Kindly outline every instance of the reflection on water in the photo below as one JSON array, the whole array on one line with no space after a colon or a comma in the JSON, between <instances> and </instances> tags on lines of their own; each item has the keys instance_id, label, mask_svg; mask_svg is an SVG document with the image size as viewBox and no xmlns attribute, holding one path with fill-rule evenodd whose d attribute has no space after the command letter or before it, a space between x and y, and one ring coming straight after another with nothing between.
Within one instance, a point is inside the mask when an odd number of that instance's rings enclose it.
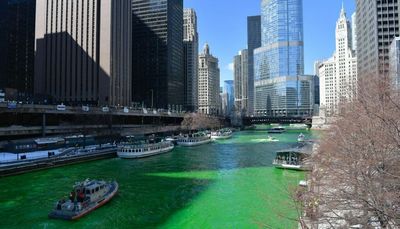
<instances>
[{"instance_id":1,"label":"reflection on water","mask_svg":"<svg viewBox=\"0 0 400 229\"><path fill-rule=\"evenodd\" d=\"M288 208L287 185L296 183L304 177L302 173L281 170L272 168L271 163L277 150L295 146L299 130L273 136L281 140L277 142L263 142L267 135L265 131L235 133L234 138L198 147L190 148L177 147L173 152L140 160L124 160L117 158L64 167L0 179L0 228L152 228L156 227L169 228L257 228L264 223L280 228L295 228L295 223L279 216L284 211L286 215L294 216L295 212ZM116 179L120 185L120 192L111 202L78 221L70 222L48 219L47 215L56 200L68 194L73 183L87 178L106 179Z\"/></svg>"}]
</instances>

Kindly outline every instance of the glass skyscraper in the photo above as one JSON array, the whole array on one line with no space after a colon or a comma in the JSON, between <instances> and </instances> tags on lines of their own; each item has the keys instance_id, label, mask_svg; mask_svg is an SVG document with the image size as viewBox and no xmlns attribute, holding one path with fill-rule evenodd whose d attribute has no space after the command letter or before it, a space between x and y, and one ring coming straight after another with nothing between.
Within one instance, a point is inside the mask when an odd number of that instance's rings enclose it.
<instances>
[{"instance_id":1,"label":"glass skyscraper","mask_svg":"<svg viewBox=\"0 0 400 229\"><path fill-rule=\"evenodd\" d=\"M312 85L312 78L308 77L304 77L304 60L302 0L263 0L261 4L261 33L262 46L254 51L255 97L255 113L259 116L284 116L311 115L313 103L313 98L311 102L313 92Z\"/></svg>"}]
</instances>

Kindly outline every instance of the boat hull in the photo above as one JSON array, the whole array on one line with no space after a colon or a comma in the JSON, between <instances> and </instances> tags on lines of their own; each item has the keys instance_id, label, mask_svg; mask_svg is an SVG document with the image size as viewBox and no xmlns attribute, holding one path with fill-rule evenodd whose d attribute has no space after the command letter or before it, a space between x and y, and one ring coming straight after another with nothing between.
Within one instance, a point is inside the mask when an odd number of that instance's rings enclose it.
<instances>
[{"instance_id":1,"label":"boat hull","mask_svg":"<svg viewBox=\"0 0 400 229\"><path fill-rule=\"evenodd\" d=\"M272 164L276 167L274 168L284 169L300 171L308 171L312 170L307 166L303 165L297 165L281 164Z\"/></svg>"},{"instance_id":2,"label":"boat hull","mask_svg":"<svg viewBox=\"0 0 400 229\"><path fill-rule=\"evenodd\" d=\"M219 140L220 139L228 139L232 137L232 135L227 135L223 136L211 136L211 139Z\"/></svg>"},{"instance_id":3,"label":"boat hull","mask_svg":"<svg viewBox=\"0 0 400 229\"><path fill-rule=\"evenodd\" d=\"M206 139L206 140L195 142L187 142L177 141L177 144L181 146L190 147L198 146L201 145L210 143L213 140L211 139Z\"/></svg>"},{"instance_id":4,"label":"boat hull","mask_svg":"<svg viewBox=\"0 0 400 229\"><path fill-rule=\"evenodd\" d=\"M68 214L62 211L57 210L53 210L48 216L49 216L49 218L57 219L70 220L77 220L88 214L93 211L107 203L117 194L118 190L119 187L117 182L112 182L112 187L105 198L98 201L94 203L90 204L90 206L83 210L79 212L72 212Z\"/></svg>"},{"instance_id":5,"label":"boat hull","mask_svg":"<svg viewBox=\"0 0 400 229\"><path fill-rule=\"evenodd\" d=\"M162 148L164 149L150 151L142 153L138 153L122 152L117 152L118 157L126 159L135 159L148 157L157 155L169 152L173 150L174 149L174 145L169 146L171 147Z\"/></svg>"}]
</instances>

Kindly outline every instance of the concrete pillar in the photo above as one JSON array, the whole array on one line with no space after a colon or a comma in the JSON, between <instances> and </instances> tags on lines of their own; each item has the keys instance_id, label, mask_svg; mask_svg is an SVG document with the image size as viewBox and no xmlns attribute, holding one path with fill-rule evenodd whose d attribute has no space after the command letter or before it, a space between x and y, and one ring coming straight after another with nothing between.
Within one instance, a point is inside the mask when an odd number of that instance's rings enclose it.
<instances>
[{"instance_id":1,"label":"concrete pillar","mask_svg":"<svg viewBox=\"0 0 400 229\"><path fill-rule=\"evenodd\" d=\"M46 135L46 115L44 112L42 115L42 136L45 137Z\"/></svg>"}]
</instances>

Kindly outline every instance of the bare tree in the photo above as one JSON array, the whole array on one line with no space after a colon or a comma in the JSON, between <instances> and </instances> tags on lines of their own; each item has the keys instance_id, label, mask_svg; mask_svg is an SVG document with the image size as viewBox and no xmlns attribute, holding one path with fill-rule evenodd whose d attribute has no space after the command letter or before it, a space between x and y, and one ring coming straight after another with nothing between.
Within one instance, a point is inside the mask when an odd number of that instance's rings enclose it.
<instances>
[{"instance_id":1,"label":"bare tree","mask_svg":"<svg viewBox=\"0 0 400 229\"><path fill-rule=\"evenodd\" d=\"M195 113L192 113L185 115L184 119L181 124L181 127L188 130L193 131L193 130L212 129L219 128L221 124L219 119L216 117L208 116L203 114Z\"/></svg>"},{"instance_id":2,"label":"bare tree","mask_svg":"<svg viewBox=\"0 0 400 229\"><path fill-rule=\"evenodd\" d=\"M366 228L376 227L387 228L400 228L400 99L399 92L391 86L390 80L386 77L370 76L359 78L357 94L353 100L340 105L340 113L338 119L322 137L318 153L313 155L312 160L315 166L310 176L311 183L310 190L304 199L306 215L315 229L320 225L330 228L348 228L354 224Z\"/></svg>"}]
</instances>

